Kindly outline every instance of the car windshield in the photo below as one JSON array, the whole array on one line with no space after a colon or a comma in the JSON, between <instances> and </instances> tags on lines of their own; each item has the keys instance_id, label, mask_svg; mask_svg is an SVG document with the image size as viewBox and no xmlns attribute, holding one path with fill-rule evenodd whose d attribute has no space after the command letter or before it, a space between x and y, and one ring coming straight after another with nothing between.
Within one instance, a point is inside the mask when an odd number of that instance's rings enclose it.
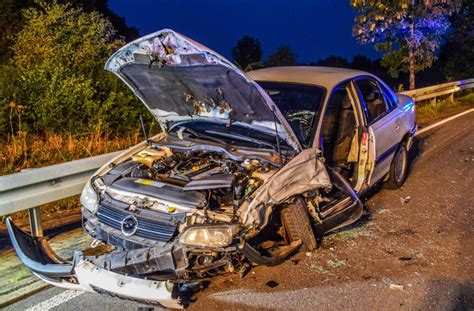
<instances>
[{"instance_id":1,"label":"car windshield","mask_svg":"<svg viewBox=\"0 0 474 311\"><path fill-rule=\"evenodd\" d=\"M309 147L315 126L315 121L320 107L325 95L325 88L313 85L307 85L292 83L270 82L256 81L270 96L274 102L285 117L298 139L302 146Z\"/></svg>"},{"instance_id":2,"label":"car windshield","mask_svg":"<svg viewBox=\"0 0 474 311\"><path fill-rule=\"evenodd\" d=\"M203 119L201 120L188 121L175 124L170 128L169 133L182 139L185 137L195 138L225 144L245 147L270 149L277 150L276 137L274 133L264 132L237 122L231 124L231 126L227 123ZM281 149L292 149L287 143L286 141L281 138L279 139Z\"/></svg>"}]
</instances>

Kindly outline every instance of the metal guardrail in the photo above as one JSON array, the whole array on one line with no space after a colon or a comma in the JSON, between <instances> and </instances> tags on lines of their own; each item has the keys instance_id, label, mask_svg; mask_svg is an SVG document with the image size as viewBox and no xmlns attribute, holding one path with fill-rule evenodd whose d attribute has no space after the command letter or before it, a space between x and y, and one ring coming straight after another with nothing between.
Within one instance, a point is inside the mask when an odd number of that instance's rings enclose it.
<instances>
[{"instance_id":1,"label":"metal guardrail","mask_svg":"<svg viewBox=\"0 0 474 311\"><path fill-rule=\"evenodd\" d=\"M88 158L40 168L32 169L22 172L4 176L0 176L0 217L13 213L25 210L29 211L31 231L35 236L42 236L42 232L39 206L43 204L54 202L58 200L80 194L84 185L92 174L103 165L122 151L115 152ZM451 95L459 91L470 88L474 88L474 79L469 79L460 81L453 82L427 87L400 93L413 97L415 101L435 99L440 96Z\"/></svg>"},{"instance_id":2,"label":"metal guardrail","mask_svg":"<svg viewBox=\"0 0 474 311\"><path fill-rule=\"evenodd\" d=\"M441 84L422 88L417 89L408 91L400 92L402 94L412 97L415 101L419 101L431 99L432 103L436 103L437 97L449 95L451 96L450 100L454 100L454 93L470 88L474 88L474 79L466 79L468 80L463 80Z\"/></svg>"},{"instance_id":3,"label":"metal guardrail","mask_svg":"<svg viewBox=\"0 0 474 311\"><path fill-rule=\"evenodd\" d=\"M96 170L122 152L120 151L106 154L40 168L29 169L21 172L3 176L0 176L0 216L2 216L25 210L29 210L31 232L38 236L42 236L42 231L39 206L48 203L53 202L80 194L86 182Z\"/></svg>"}]
</instances>

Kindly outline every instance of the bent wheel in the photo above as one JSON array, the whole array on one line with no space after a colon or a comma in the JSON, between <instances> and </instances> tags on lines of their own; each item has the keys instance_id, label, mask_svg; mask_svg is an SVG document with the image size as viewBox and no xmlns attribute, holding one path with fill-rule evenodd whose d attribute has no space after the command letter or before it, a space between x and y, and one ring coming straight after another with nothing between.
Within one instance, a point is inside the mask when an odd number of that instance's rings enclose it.
<instances>
[{"instance_id":1,"label":"bent wheel","mask_svg":"<svg viewBox=\"0 0 474 311\"><path fill-rule=\"evenodd\" d=\"M281 211L281 219L290 240L290 242L301 240L302 243L301 250L306 251L311 251L317 248L317 243L315 235L312 228L308 214L305 208L302 204L290 204Z\"/></svg>"}]
</instances>

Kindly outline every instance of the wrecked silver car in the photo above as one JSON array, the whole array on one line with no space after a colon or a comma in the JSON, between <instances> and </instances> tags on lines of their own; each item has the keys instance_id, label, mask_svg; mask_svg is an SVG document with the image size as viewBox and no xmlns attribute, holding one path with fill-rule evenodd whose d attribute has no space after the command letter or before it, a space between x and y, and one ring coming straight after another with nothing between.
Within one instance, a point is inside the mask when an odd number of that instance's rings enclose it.
<instances>
[{"instance_id":1,"label":"wrecked silver car","mask_svg":"<svg viewBox=\"0 0 474 311\"><path fill-rule=\"evenodd\" d=\"M183 285L228 272L244 274L252 265L276 265L298 250L314 250L319 236L355 222L364 211L359 196L381 180L390 188L401 187L407 175L407 153L415 133L414 102L408 97L395 94L379 79L365 72L342 69L311 67L284 67L263 69L245 74L217 53L171 30L162 30L137 40L121 48L108 61L105 67L128 85L157 119L164 132L126 151L101 168L86 185L81 196L84 230L96 240L113 247L111 252L90 256L78 251L71 262L58 258L44 239L33 238L19 229L8 219L7 224L15 248L23 263L42 279L56 286L92 291L150 304L161 304L167 307L179 307L186 303L179 293Z\"/></svg>"}]
</instances>

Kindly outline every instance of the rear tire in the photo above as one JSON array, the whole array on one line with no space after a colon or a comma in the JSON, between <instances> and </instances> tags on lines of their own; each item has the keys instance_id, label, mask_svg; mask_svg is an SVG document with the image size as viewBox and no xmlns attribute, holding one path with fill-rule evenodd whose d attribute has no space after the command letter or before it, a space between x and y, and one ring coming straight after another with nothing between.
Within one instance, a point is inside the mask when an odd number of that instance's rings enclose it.
<instances>
[{"instance_id":1,"label":"rear tire","mask_svg":"<svg viewBox=\"0 0 474 311\"><path fill-rule=\"evenodd\" d=\"M285 228L289 238L290 242L301 240L302 244L301 249L303 251L311 251L317 249L317 241L311 225L309 217L307 212L303 204L290 204L281 211L281 216L282 222Z\"/></svg>"},{"instance_id":2,"label":"rear tire","mask_svg":"<svg viewBox=\"0 0 474 311\"><path fill-rule=\"evenodd\" d=\"M390 168L389 175L388 179L385 184L385 188L389 189L394 190L401 188L406 179L407 175L408 167L408 155L406 147L406 143L402 142L396 152L392 161Z\"/></svg>"}]
</instances>

